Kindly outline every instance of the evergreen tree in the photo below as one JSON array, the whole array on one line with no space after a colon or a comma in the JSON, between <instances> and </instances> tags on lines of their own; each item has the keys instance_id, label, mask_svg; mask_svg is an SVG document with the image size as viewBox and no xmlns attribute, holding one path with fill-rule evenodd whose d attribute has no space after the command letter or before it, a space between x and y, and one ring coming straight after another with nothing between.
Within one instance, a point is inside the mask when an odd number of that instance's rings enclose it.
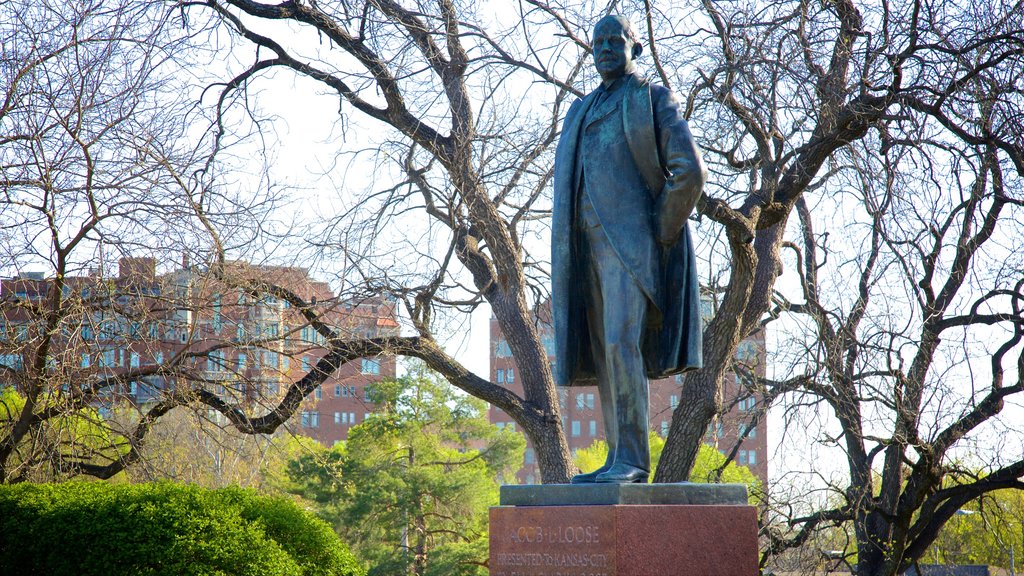
<instances>
[{"instance_id":1,"label":"evergreen tree","mask_svg":"<svg viewBox=\"0 0 1024 576\"><path fill-rule=\"evenodd\" d=\"M381 410L350 431L348 440L320 454L303 456L288 465L294 492L316 503L321 516L331 522L357 555L370 564L369 574L459 575L486 574L488 507L498 503L498 481L510 478L522 462L525 443L521 435L499 429L486 419L486 403L457 391L421 367L414 367L406 377L381 382L370 390L371 399L381 404Z\"/></svg>"}]
</instances>

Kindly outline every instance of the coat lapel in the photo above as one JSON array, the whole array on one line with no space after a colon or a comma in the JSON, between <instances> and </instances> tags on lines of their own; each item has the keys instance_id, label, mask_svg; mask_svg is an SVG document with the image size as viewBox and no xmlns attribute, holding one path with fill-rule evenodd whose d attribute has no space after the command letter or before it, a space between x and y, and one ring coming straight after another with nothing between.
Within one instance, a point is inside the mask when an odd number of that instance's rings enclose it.
<instances>
[{"instance_id":1,"label":"coat lapel","mask_svg":"<svg viewBox=\"0 0 1024 576\"><path fill-rule=\"evenodd\" d=\"M618 90L604 98L590 114L584 119L584 128L588 127L598 121L604 118L615 111L622 97L622 86ZM598 91L594 91L590 95L592 99L596 98Z\"/></svg>"}]
</instances>

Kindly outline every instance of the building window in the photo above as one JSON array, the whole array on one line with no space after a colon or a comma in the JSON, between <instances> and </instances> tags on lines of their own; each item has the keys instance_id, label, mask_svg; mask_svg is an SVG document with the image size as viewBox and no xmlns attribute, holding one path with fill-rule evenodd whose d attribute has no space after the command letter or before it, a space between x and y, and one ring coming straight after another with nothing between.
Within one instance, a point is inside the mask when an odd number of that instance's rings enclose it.
<instances>
[{"instance_id":1,"label":"building window","mask_svg":"<svg viewBox=\"0 0 1024 576\"><path fill-rule=\"evenodd\" d=\"M511 352L507 340L501 338L496 345L496 357L502 358L503 357L511 357Z\"/></svg>"},{"instance_id":2,"label":"building window","mask_svg":"<svg viewBox=\"0 0 1024 576\"><path fill-rule=\"evenodd\" d=\"M341 424L341 413L339 412L334 412L334 423L337 424Z\"/></svg>"},{"instance_id":3,"label":"building window","mask_svg":"<svg viewBox=\"0 0 1024 576\"><path fill-rule=\"evenodd\" d=\"M339 398L342 394L342 385L338 384L334 386L334 396Z\"/></svg>"},{"instance_id":4,"label":"building window","mask_svg":"<svg viewBox=\"0 0 1024 576\"><path fill-rule=\"evenodd\" d=\"M535 479L534 475L530 474L527 474L525 478L525 484L533 484L535 483Z\"/></svg>"},{"instance_id":5,"label":"building window","mask_svg":"<svg viewBox=\"0 0 1024 576\"><path fill-rule=\"evenodd\" d=\"M667 437L669 430L669 422L666 420L662 420L660 424L661 430L661 436L663 437Z\"/></svg>"},{"instance_id":6,"label":"building window","mask_svg":"<svg viewBox=\"0 0 1024 576\"><path fill-rule=\"evenodd\" d=\"M545 334L541 336L541 341L547 355L551 356L555 354L555 347L554 336L551 334Z\"/></svg>"},{"instance_id":7,"label":"building window","mask_svg":"<svg viewBox=\"0 0 1024 576\"><path fill-rule=\"evenodd\" d=\"M139 354L135 352L130 352L130 368L136 369L140 367L140 361Z\"/></svg>"},{"instance_id":8,"label":"building window","mask_svg":"<svg viewBox=\"0 0 1024 576\"><path fill-rule=\"evenodd\" d=\"M301 418L300 422L302 427L307 428L309 427L309 412L305 411L304 411L302 412L301 413Z\"/></svg>"},{"instance_id":9,"label":"building window","mask_svg":"<svg viewBox=\"0 0 1024 576\"><path fill-rule=\"evenodd\" d=\"M215 372L220 371L222 367L218 357L219 351L213 351L208 354L207 361L207 371L211 372Z\"/></svg>"},{"instance_id":10,"label":"building window","mask_svg":"<svg viewBox=\"0 0 1024 576\"><path fill-rule=\"evenodd\" d=\"M670 406L673 410L678 406L679 400L679 396L677 395L671 395L670 398Z\"/></svg>"},{"instance_id":11,"label":"building window","mask_svg":"<svg viewBox=\"0 0 1024 576\"><path fill-rule=\"evenodd\" d=\"M594 438L597 434L597 425L596 420L590 420L589 423L589 436Z\"/></svg>"},{"instance_id":12,"label":"building window","mask_svg":"<svg viewBox=\"0 0 1024 576\"><path fill-rule=\"evenodd\" d=\"M748 454L748 459L747 457L748 465L751 466L756 465L757 461L756 456L756 451L754 450L749 450L747 454Z\"/></svg>"},{"instance_id":13,"label":"building window","mask_svg":"<svg viewBox=\"0 0 1024 576\"><path fill-rule=\"evenodd\" d=\"M576 393L576 405L578 410L584 409L585 405L585 393Z\"/></svg>"},{"instance_id":14,"label":"building window","mask_svg":"<svg viewBox=\"0 0 1024 576\"><path fill-rule=\"evenodd\" d=\"M319 428L319 412L310 412L310 428Z\"/></svg>"},{"instance_id":15,"label":"building window","mask_svg":"<svg viewBox=\"0 0 1024 576\"><path fill-rule=\"evenodd\" d=\"M595 395L592 393L587 393L586 398L586 407L591 410L595 409Z\"/></svg>"},{"instance_id":16,"label":"building window","mask_svg":"<svg viewBox=\"0 0 1024 576\"><path fill-rule=\"evenodd\" d=\"M349 412L349 420L352 425L356 424L356 414L353 412Z\"/></svg>"},{"instance_id":17,"label":"building window","mask_svg":"<svg viewBox=\"0 0 1024 576\"><path fill-rule=\"evenodd\" d=\"M91 359L89 355L90 354L82 354L82 358L81 367L86 368L90 367L91 363Z\"/></svg>"},{"instance_id":18,"label":"building window","mask_svg":"<svg viewBox=\"0 0 1024 576\"><path fill-rule=\"evenodd\" d=\"M156 364L161 365L164 363L164 355L162 351L157 351L154 356L154 361L155 359Z\"/></svg>"},{"instance_id":19,"label":"building window","mask_svg":"<svg viewBox=\"0 0 1024 576\"><path fill-rule=\"evenodd\" d=\"M745 450L740 450L738 453L738 464L745 466L748 464L748 452Z\"/></svg>"},{"instance_id":20,"label":"building window","mask_svg":"<svg viewBox=\"0 0 1024 576\"><path fill-rule=\"evenodd\" d=\"M506 380L509 384L510 383L514 382L515 378L514 369L510 368L506 370Z\"/></svg>"},{"instance_id":21,"label":"building window","mask_svg":"<svg viewBox=\"0 0 1024 576\"><path fill-rule=\"evenodd\" d=\"M756 359L757 355L757 347L754 343L748 342L741 342L738 347L736 353L736 358L741 361L747 361Z\"/></svg>"},{"instance_id":22,"label":"building window","mask_svg":"<svg viewBox=\"0 0 1024 576\"><path fill-rule=\"evenodd\" d=\"M574 420L571 423L571 433L572 437L579 437L581 433L581 426L580 421Z\"/></svg>"},{"instance_id":23,"label":"building window","mask_svg":"<svg viewBox=\"0 0 1024 576\"><path fill-rule=\"evenodd\" d=\"M504 370L499 368L496 372L496 381L499 385L504 383Z\"/></svg>"},{"instance_id":24,"label":"building window","mask_svg":"<svg viewBox=\"0 0 1024 576\"><path fill-rule=\"evenodd\" d=\"M322 388L318 386L314 391L314 395L316 400L321 400L322 398Z\"/></svg>"},{"instance_id":25,"label":"building window","mask_svg":"<svg viewBox=\"0 0 1024 576\"><path fill-rule=\"evenodd\" d=\"M524 464L531 464L535 462L535 450L532 448L526 448L524 454Z\"/></svg>"},{"instance_id":26,"label":"building window","mask_svg":"<svg viewBox=\"0 0 1024 576\"><path fill-rule=\"evenodd\" d=\"M378 375L380 374L380 364L379 360L363 358L361 361L361 371L363 374Z\"/></svg>"}]
</instances>

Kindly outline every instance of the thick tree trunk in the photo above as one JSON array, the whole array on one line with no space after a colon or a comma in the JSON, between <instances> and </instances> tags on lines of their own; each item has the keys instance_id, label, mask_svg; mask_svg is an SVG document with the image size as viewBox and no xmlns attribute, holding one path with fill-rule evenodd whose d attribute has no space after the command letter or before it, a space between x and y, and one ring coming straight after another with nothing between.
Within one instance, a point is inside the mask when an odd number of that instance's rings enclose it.
<instances>
[{"instance_id":1,"label":"thick tree trunk","mask_svg":"<svg viewBox=\"0 0 1024 576\"><path fill-rule=\"evenodd\" d=\"M533 321L534 312L527 307L522 294L518 293L508 297L494 297L490 300L493 312L515 358L519 377L523 385L525 401L536 410L521 415L513 415L535 447L542 483L566 483L575 472L561 420L558 398L546 352L541 342Z\"/></svg>"},{"instance_id":2,"label":"thick tree trunk","mask_svg":"<svg viewBox=\"0 0 1024 576\"><path fill-rule=\"evenodd\" d=\"M759 264L754 246L743 239L738 230L730 230L728 234L733 254L733 267L729 285L722 303L715 316L705 329L702 343L704 368L688 375L682 389L682 401L674 411L671 426L655 477L655 482L680 482L688 479L704 436L714 416L721 411L722 401L721 388L724 374L731 366L731 358L740 342L747 332L744 328L743 321L755 282L755 271L765 267L768 263ZM781 234L768 232L756 239L757 244L780 242Z\"/></svg>"}]
</instances>

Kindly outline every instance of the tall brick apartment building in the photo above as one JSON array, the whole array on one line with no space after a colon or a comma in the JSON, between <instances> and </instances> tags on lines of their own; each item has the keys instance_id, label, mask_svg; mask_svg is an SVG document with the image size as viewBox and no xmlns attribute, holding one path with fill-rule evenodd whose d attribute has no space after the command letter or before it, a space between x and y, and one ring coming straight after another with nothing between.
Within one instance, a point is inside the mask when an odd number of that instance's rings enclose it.
<instances>
[{"instance_id":1,"label":"tall brick apartment building","mask_svg":"<svg viewBox=\"0 0 1024 576\"><path fill-rule=\"evenodd\" d=\"M724 404L729 410L714 421L705 438L707 443L726 453L730 452L740 437L745 434L736 454L736 462L747 467L765 484L768 476L766 427L763 420L755 426L749 425L760 401L757 397L747 394L739 379L731 372L726 378L724 393ZM570 450L574 451L590 446L595 440L604 439L604 426L596 386L559 388L560 411ZM663 436L667 435L673 411L680 401L681 376L650 382L650 429ZM490 352L491 380L522 394L522 386L517 377L517 367L496 320L492 317L490 327ZM736 359L758 376L765 376L765 353L763 332L740 343ZM530 484L540 482L540 476L532 445L528 443L524 465L517 475L520 482ZM501 410L492 406L489 411L490 421L501 427L516 427L515 422ZM555 361L552 331L541 326L541 339L551 361Z\"/></svg>"},{"instance_id":2,"label":"tall brick apartment building","mask_svg":"<svg viewBox=\"0 0 1024 576\"><path fill-rule=\"evenodd\" d=\"M244 262L227 262L217 273L184 263L170 272L158 274L154 258L121 258L117 277L107 277L98 271L86 276L64 278L59 303L61 320L51 332L44 365L52 377L41 378L37 360L42 349L43 321L55 302L56 281L36 273L0 280L0 386L12 385L25 392L29 386L44 386L46 394L69 395L101 382L93 403L104 413L120 401L144 405L157 401L164 391L199 386L257 416L273 408L291 384L306 375L326 353L325 340L288 301L251 288L259 281L283 287L308 302L327 324L343 336L368 337L398 334L394 302L381 297L349 302L336 298L326 283L312 279L304 268L250 265ZM306 399L290 425L298 432L328 445L346 438L350 427L363 421L375 407L366 397L366 384L395 375L395 357L365 358L342 366ZM166 366L143 378L131 377L133 370Z\"/></svg>"}]
</instances>

